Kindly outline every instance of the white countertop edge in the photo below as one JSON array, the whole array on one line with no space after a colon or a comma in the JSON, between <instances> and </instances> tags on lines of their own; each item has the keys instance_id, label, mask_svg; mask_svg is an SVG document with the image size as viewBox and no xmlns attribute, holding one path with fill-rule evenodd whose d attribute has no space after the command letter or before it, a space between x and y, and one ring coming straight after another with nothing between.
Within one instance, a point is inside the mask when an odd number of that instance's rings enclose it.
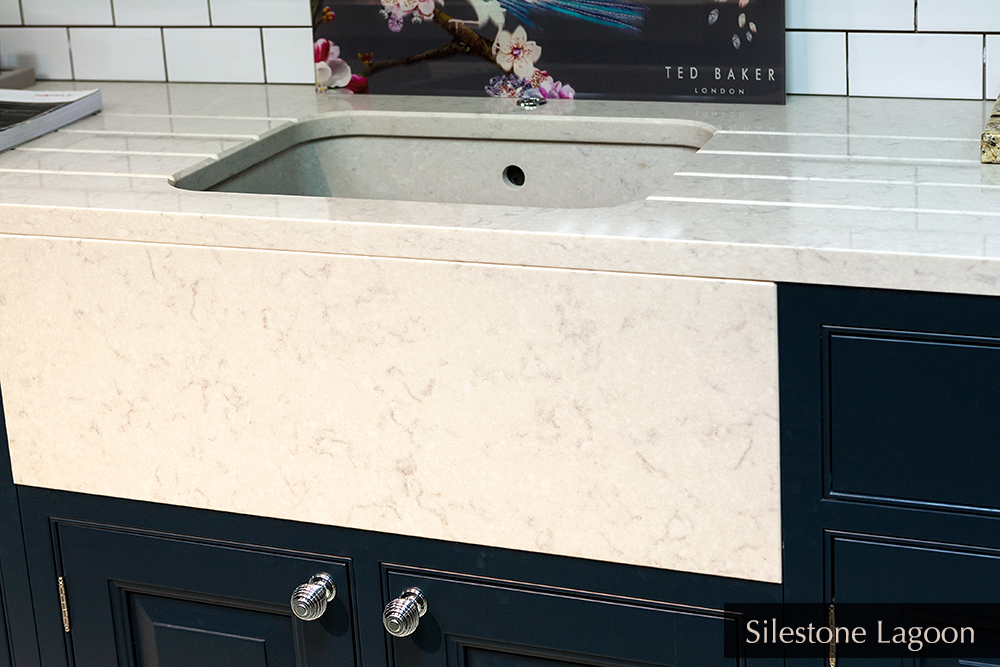
<instances>
[{"instance_id":1,"label":"white countertop edge","mask_svg":"<svg viewBox=\"0 0 1000 667\"><path fill-rule=\"evenodd\" d=\"M299 219L36 206L0 205L21 221L24 232L3 231L0 235L8 236L186 246L318 254L345 255L678 276L700 278L798 283L1000 296L1000 258L938 255L691 240L657 239L486 229ZM301 226L278 241L274 228L291 225Z\"/></svg>"}]
</instances>

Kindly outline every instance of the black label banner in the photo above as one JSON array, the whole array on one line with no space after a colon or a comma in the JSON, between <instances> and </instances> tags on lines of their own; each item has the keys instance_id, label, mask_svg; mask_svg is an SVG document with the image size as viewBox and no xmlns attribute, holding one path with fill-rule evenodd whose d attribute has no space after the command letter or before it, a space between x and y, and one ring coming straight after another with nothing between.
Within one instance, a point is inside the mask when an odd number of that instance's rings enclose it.
<instances>
[{"instance_id":1,"label":"black label banner","mask_svg":"<svg viewBox=\"0 0 1000 667\"><path fill-rule=\"evenodd\" d=\"M832 650L837 658L903 658L1000 659L1000 604L842 604L734 604L725 606L726 615L737 618L738 631L724 636L726 658L829 658Z\"/></svg>"}]
</instances>

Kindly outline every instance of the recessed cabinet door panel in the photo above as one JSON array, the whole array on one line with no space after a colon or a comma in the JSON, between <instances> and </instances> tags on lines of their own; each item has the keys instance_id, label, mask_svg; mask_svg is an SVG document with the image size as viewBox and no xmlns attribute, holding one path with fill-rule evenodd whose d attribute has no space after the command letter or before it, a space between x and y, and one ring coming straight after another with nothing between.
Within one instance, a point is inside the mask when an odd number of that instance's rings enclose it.
<instances>
[{"instance_id":1,"label":"recessed cabinet door panel","mask_svg":"<svg viewBox=\"0 0 1000 667\"><path fill-rule=\"evenodd\" d=\"M561 592L527 589L501 582L462 580L389 571L387 577L389 591L395 596L410 587L418 587L426 596L428 609L413 634L402 638L386 637L391 643L392 667L569 667L579 665L622 666L637 665L691 666L736 665L737 660L723 658L724 631L736 632L735 623L707 610L688 609L638 600L632 603Z\"/></svg>"},{"instance_id":2,"label":"recessed cabinet door panel","mask_svg":"<svg viewBox=\"0 0 1000 667\"><path fill-rule=\"evenodd\" d=\"M1000 549L974 549L955 545L850 535L833 534L831 545L831 559L832 565L834 602L921 603L1000 603Z\"/></svg>"},{"instance_id":3,"label":"recessed cabinet door panel","mask_svg":"<svg viewBox=\"0 0 1000 667\"><path fill-rule=\"evenodd\" d=\"M76 667L203 667L279 667L318 664L352 667L356 662L347 560L221 544L59 523L56 530L66 591L70 625L69 637ZM305 622L293 617L289 603L292 591L319 571L331 574L338 591L319 620Z\"/></svg>"},{"instance_id":4,"label":"recessed cabinet door panel","mask_svg":"<svg viewBox=\"0 0 1000 667\"><path fill-rule=\"evenodd\" d=\"M996 493L1000 466L1000 448L996 447L997 415L1000 411L1000 340L911 334L910 340L884 331L855 336L841 332L829 335L831 483L833 493L854 497L975 508L1000 509L1000 496Z\"/></svg>"},{"instance_id":5,"label":"recessed cabinet door panel","mask_svg":"<svg viewBox=\"0 0 1000 667\"><path fill-rule=\"evenodd\" d=\"M833 599L835 603L905 603L910 614L931 623L973 628L980 644L996 646L1000 641L1000 619L992 613L1000 597L1000 550L965 547L954 545L852 535L833 534L831 541L831 554L833 582ZM1000 667L1000 657L987 659L979 657L963 660L955 658L909 658L902 661L904 667L915 664L924 667ZM951 604L956 607L944 613L934 608L938 604ZM846 667L862 663L860 659L839 661ZM991 607L977 607L976 603L987 604ZM892 661L884 660L885 665L892 665Z\"/></svg>"}]
</instances>

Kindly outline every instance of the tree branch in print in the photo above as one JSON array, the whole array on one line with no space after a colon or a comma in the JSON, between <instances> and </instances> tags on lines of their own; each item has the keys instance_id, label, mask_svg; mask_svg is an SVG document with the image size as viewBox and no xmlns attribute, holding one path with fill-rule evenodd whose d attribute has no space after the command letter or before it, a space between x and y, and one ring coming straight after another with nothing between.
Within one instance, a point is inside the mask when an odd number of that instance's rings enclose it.
<instances>
[{"instance_id":1,"label":"tree branch in print","mask_svg":"<svg viewBox=\"0 0 1000 667\"><path fill-rule=\"evenodd\" d=\"M322 4L322 0L311 0L311 13L313 30L323 23L332 22L334 19L335 15L331 8Z\"/></svg>"},{"instance_id":2,"label":"tree branch in print","mask_svg":"<svg viewBox=\"0 0 1000 667\"><path fill-rule=\"evenodd\" d=\"M435 8L432 15L432 20L450 33L453 37L453 41L446 45L433 50L410 56L386 61L370 62L360 76L368 77L380 71L394 67L414 64L430 60L443 58L458 54L471 54L476 55L503 69L496 61L489 41L457 20Z\"/></svg>"}]
</instances>

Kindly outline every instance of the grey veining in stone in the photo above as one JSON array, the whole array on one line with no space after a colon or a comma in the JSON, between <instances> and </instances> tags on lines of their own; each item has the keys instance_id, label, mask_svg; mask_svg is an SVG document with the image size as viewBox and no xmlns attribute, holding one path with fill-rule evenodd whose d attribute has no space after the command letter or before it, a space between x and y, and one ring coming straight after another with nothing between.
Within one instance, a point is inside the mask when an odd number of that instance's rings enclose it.
<instances>
[{"instance_id":1,"label":"grey veining in stone","mask_svg":"<svg viewBox=\"0 0 1000 667\"><path fill-rule=\"evenodd\" d=\"M354 254L776 281L800 281L905 289L929 289L1000 295L1000 286L988 277L1000 272L1000 252L990 238L996 228L1000 182L990 165L980 165L978 143L993 104L963 101L790 97L785 107L566 100L529 113L501 100L473 98L451 99L319 94L304 86L101 83L105 112L0 157L0 233ZM478 126L481 135L495 137L502 122L530 121L541 135L602 124L627 128L665 120L696 121L717 131L679 171L665 178L645 200L617 205L577 208L402 201L185 191L169 186L168 177L202 161L224 157L245 142L273 135L294 121L331 114L355 125L388 113L404 131L431 112L446 131ZM78 85L45 81L40 87L57 88ZM874 232L907 226L894 235Z\"/></svg>"},{"instance_id":2,"label":"grey veining in stone","mask_svg":"<svg viewBox=\"0 0 1000 667\"><path fill-rule=\"evenodd\" d=\"M979 102L792 97L785 107L559 100L530 114L503 100L321 95L304 86L101 83L105 111L0 156L0 371L15 478L19 483L615 561L767 581L781 581L777 416L776 281L1000 295L1000 182L993 165L981 165L978 144L990 106ZM659 127L695 128L694 155L663 168L649 190L577 209L566 204L594 184L562 180L559 199L490 203L390 200L377 193L330 197L183 190L170 185L201 164L217 171L300 128L332 123L355 137L379 122L394 136L410 136L433 121L441 134L489 140L612 142ZM429 191L442 171L418 160L397 166Z\"/></svg>"}]
</instances>

